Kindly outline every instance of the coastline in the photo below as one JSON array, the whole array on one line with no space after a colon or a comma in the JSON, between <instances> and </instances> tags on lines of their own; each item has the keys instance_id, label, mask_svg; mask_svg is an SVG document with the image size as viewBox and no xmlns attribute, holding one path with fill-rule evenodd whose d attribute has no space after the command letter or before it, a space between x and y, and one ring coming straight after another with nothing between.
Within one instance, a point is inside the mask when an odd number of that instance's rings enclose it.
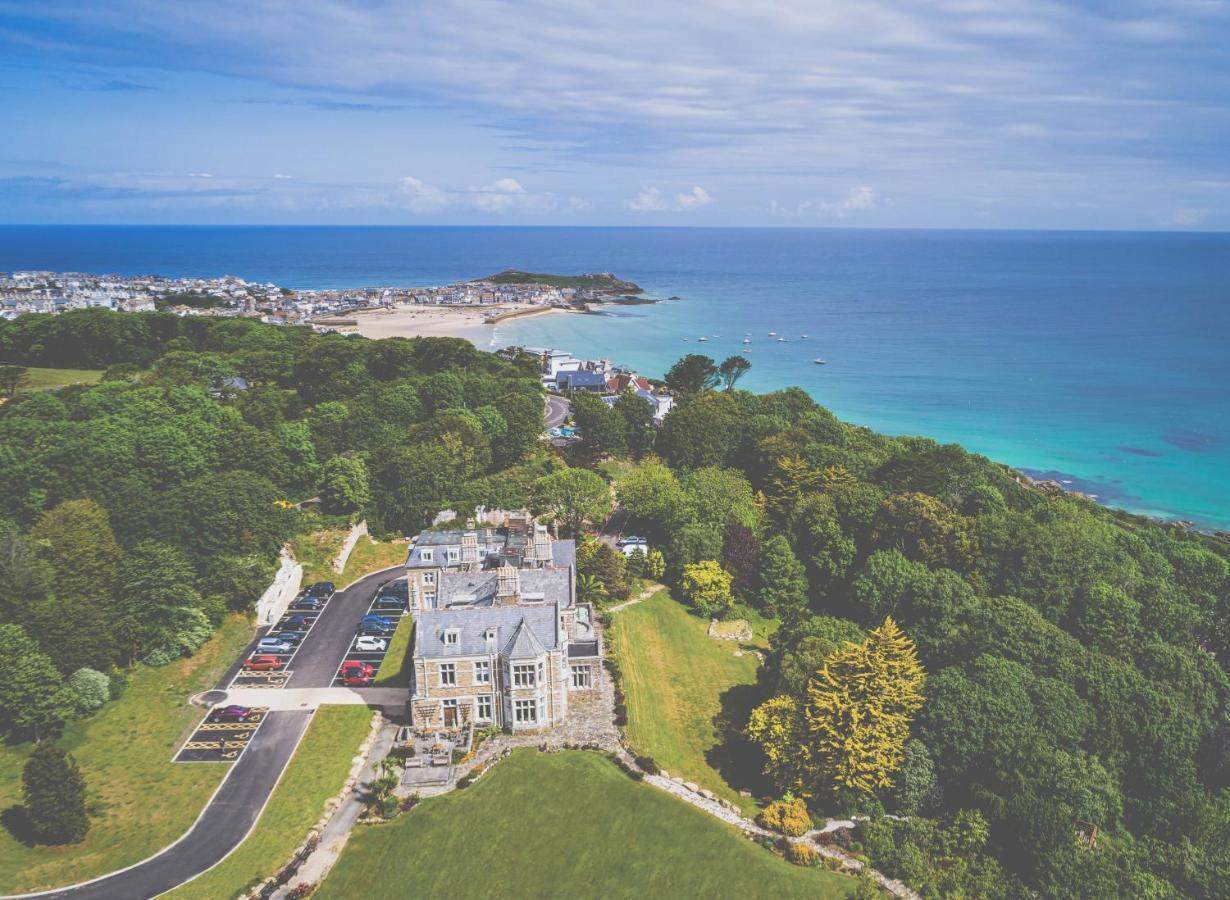
<instances>
[{"instance_id":1,"label":"coastline","mask_svg":"<svg viewBox=\"0 0 1230 900\"><path fill-rule=\"evenodd\" d=\"M507 319L567 312L557 307L509 306L468 307L416 305L399 307L389 310L367 310L354 315L357 322L356 332L365 337L375 339L394 337L452 337L467 340L484 350L489 345L494 325Z\"/></svg>"}]
</instances>

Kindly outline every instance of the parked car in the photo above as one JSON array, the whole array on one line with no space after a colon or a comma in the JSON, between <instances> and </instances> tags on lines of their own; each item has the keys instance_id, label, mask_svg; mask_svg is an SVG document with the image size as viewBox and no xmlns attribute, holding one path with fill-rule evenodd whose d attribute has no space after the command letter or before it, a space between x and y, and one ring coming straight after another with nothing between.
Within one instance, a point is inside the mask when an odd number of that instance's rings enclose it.
<instances>
[{"instance_id":1,"label":"parked car","mask_svg":"<svg viewBox=\"0 0 1230 900\"><path fill-rule=\"evenodd\" d=\"M289 609L294 610L319 611L325 606L325 601L318 597L312 596L303 596L290 604Z\"/></svg>"},{"instance_id":2,"label":"parked car","mask_svg":"<svg viewBox=\"0 0 1230 900\"><path fill-rule=\"evenodd\" d=\"M385 636L390 635L396 630L396 626L387 619L377 616L368 616L361 622L359 633L362 635L380 635Z\"/></svg>"},{"instance_id":3,"label":"parked car","mask_svg":"<svg viewBox=\"0 0 1230 900\"><path fill-rule=\"evenodd\" d=\"M407 600L397 596L385 595L376 598L374 608L378 610L395 610L404 611L407 607Z\"/></svg>"},{"instance_id":4,"label":"parked car","mask_svg":"<svg viewBox=\"0 0 1230 900\"><path fill-rule=\"evenodd\" d=\"M309 586L306 590L307 596L330 598L335 591L334 584L329 582L318 582Z\"/></svg>"},{"instance_id":5,"label":"parked car","mask_svg":"<svg viewBox=\"0 0 1230 900\"><path fill-rule=\"evenodd\" d=\"M363 635L356 639L354 647L356 651L373 652L378 652L386 650L389 642L383 638L369 635Z\"/></svg>"},{"instance_id":6,"label":"parked car","mask_svg":"<svg viewBox=\"0 0 1230 900\"><path fill-rule=\"evenodd\" d=\"M269 636L274 638L279 639L293 646L296 646L303 640L304 634L292 631L281 631Z\"/></svg>"},{"instance_id":7,"label":"parked car","mask_svg":"<svg viewBox=\"0 0 1230 900\"><path fill-rule=\"evenodd\" d=\"M616 545L621 548L627 546L638 546L645 547L649 544L645 538L637 536L627 536L617 540Z\"/></svg>"},{"instance_id":8,"label":"parked car","mask_svg":"<svg viewBox=\"0 0 1230 900\"><path fill-rule=\"evenodd\" d=\"M293 615L285 618L279 624L280 628L296 630L306 630L308 627L308 621L306 617L302 615Z\"/></svg>"},{"instance_id":9,"label":"parked car","mask_svg":"<svg viewBox=\"0 0 1230 900\"><path fill-rule=\"evenodd\" d=\"M291 653L294 649L294 645L286 641L276 637L267 637L258 642L257 650L266 653Z\"/></svg>"},{"instance_id":10,"label":"parked car","mask_svg":"<svg viewBox=\"0 0 1230 900\"><path fill-rule=\"evenodd\" d=\"M230 705L212 710L208 718L213 722L248 722L254 715L254 711L252 708L238 705Z\"/></svg>"},{"instance_id":11,"label":"parked car","mask_svg":"<svg viewBox=\"0 0 1230 900\"><path fill-rule=\"evenodd\" d=\"M244 664L244 668L255 671L274 671L282 669L285 665L285 662L277 656L265 654L252 655Z\"/></svg>"},{"instance_id":12,"label":"parked car","mask_svg":"<svg viewBox=\"0 0 1230 900\"><path fill-rule=\"evenodd\" d=\"M378 592L378 596L390 596L399 597L403 599L408 599L409 593L408 581L403 578L399 578L392 581L388 582L381 586Z\"/></svg>"},{"instance_id":13,"label":"parked car","mask_svg":"<svg viewBox=\"0 0 1230 900\"><path fill-rule=\"evenodd\" d=\"M343 683L348 686L364 686L370 684L374 677L375 669L371 664L353 660L344 662L340 668L339 675Z\"/></svg>"}]
</instances>

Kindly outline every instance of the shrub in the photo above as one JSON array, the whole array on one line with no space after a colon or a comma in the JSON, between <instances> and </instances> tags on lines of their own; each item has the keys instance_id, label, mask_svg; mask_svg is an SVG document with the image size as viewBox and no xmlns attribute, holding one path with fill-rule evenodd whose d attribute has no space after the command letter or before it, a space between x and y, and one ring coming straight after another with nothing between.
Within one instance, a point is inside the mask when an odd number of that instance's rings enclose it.
<instances>
[{"instance_id":1,"label":"shrub","mask_svg":"<svg viewBox=\"0 0 1230 900\"><path fill-rule=\"evenodd\" d=\"M77 715L87 715L97 710L111 698L111 682L107 675L92 668L82 667L75 671L66 682L66 688Z\"/></svg>"},{"instance_id":2,"label":"shrub","mask_svg":"<svg viewBox=\"0 0 1230 900\"><path fill-rule=\"evenodd\" d=\"M25 810L34 834L41 843L50 844L77 843L85 837L90 825L85 803L86 785L75 760L58 747L45 742L37 747L26 762L23 772L23 789Z\"/></svg>"},{"instance_id":3,"label":"shrub","mask_svg":"<svg viewBox=\"0 0 1230 900\"><path fill-rule=\"evenodd\" d=\"M122 697L128 685L128 677L127 673L121 670L114 670L109 677L109 692L111 700L117 700Z\"/></svg>"},{"instance_id":4,"label":"shrub","mask_svg":"<svg viewBox=\"0 0 1230 900\"><path fill-rule=\"evenodd\" d=\"M836 872L840 871L844 868L844 864L843 860L837 857L822 857L823 864L828 870Z\"/></svg>"},{"instance_id":5,"label":"shrub","mask_svg":"<svg viewBox=\"0 0 1230 900\"><path fill-rule=\"evenodd\" d=\"M813 826L805 804L803 800L788 796L782 800L776 801L765 808L758 818L762 826L792 837L801 836Z\"/></svg>"},{"instance_id":6,"label":"shrub","mask_svg":"<svg viewBox=\"0 0 1230 900\"><path fill-rule=\"evenodd\" d=\"M635 757L636 764L647 773L653 775L659 774L660 768L656 762L651 756L643 755L639 755Z\"/></svg>"},{"instance_id":7,"label":"shrub","mask_svg":"<svg viewBox=\"0 0 1230 900\"><path fill-rule=\"evenodd\" d=\"M786 857L792 864L803 866L814 866L820 862L821 856L818 850L808 844L800 842L790 844L786 851Z\"/></svg>"}]
</instances>

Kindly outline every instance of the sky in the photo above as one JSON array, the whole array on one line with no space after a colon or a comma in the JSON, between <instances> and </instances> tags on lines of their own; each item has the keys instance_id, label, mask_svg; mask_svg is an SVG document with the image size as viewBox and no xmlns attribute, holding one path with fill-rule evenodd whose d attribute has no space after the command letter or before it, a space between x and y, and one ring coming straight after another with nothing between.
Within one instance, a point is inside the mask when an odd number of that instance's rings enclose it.
<instances>
[{"instance_id":1,"label":"sky","mask_svg":"<svg viewBox=\"0 0 1230 900\"><path fill-rule=\"evenodd\" d=\"M1104 0L1077 3L1001 0L627 0L618 3L563 0L387 2L364 0L0 0L0 223L490 224L1230 230L1230 0Z\"/></svg>"}]
</instances>

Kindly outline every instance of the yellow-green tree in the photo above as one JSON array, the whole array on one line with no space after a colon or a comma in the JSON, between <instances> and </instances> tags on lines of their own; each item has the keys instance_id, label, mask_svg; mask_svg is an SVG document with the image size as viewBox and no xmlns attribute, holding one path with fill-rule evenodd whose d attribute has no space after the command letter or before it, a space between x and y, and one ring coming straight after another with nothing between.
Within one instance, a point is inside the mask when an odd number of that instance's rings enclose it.
<instances>
[{"instance_id":1,"label":"yellow-green tree","mask_svg":"<svg viewBox=\"0 0 1230 900\"><path fill-rule=\"evenodd\" d=\"M913 643L889 617L879 629L872 630L862 644L847 643L833 653L809 683L803 717L819 777L838 789L849 789L867 794L893 785L893 774L901 768L911 720L924 701L919 689L926 678Z\"/></svg>"},{"instance_id":2,"label":"yellow-green tree","mask_svg":"<svg viewBox=\"0 0 1230 900\"><path fill-rule=\"evenodd\" d=\"M832 653L809 681L802 703L791 695L776 696L753 710L746 733L766 754L765 772L781 788L811 797L831 791L869 793L893 786L893 775L901 768L911 720L924 701L920 691L925 676L913 643L889 617L880 628L871 631L863 643L847 642Z\"/></svg>"},{"instance_id":3,"label":"yellow-green tree","mask_svg":"<svg viewBox=\"0 0 1230 900\"><path fill-rule=\"evenodd\" d=\"M732 588L733 578L716 561L707 560L684 566L680 583L680 589L686 600L703 615L712 616L720 616L727 612L734 603Z\"/></svg>"}]
</instances>

